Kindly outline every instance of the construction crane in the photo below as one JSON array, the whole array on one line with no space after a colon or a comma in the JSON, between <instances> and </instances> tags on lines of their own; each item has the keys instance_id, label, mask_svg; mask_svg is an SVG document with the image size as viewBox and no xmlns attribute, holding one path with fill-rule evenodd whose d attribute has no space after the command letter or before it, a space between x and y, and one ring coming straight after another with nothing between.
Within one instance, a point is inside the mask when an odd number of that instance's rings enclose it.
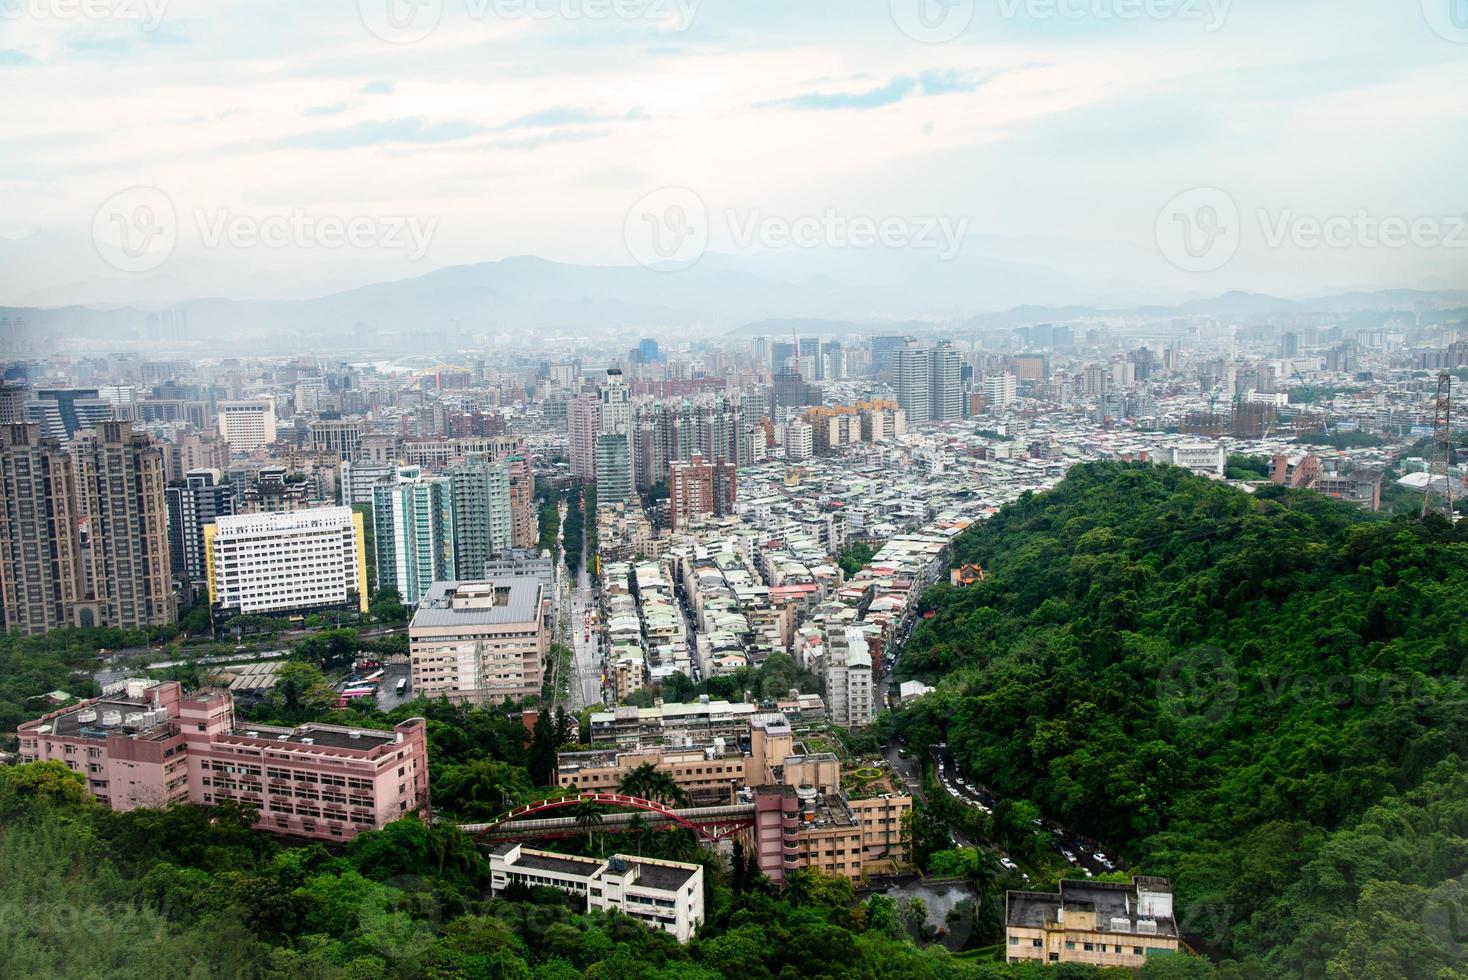
<instances>
[{"instance_id":1,"label":"construction crane","mask_svg":"<svg viewBox=\"0 0 1468 980\"><path fill-rule=\"evenodd\" d=\"M1431 457L1425 484L1421 516L1424 520L1432 510L1432 495L1434 482L1441 477L1446 516L1452 522L1454 514L1453 490L1450 473L1455 451L1451 431L1451 406L1452 374L1441 373L1438 380L1434 411L1434 432Z\"/></svg>"}]
</instances>

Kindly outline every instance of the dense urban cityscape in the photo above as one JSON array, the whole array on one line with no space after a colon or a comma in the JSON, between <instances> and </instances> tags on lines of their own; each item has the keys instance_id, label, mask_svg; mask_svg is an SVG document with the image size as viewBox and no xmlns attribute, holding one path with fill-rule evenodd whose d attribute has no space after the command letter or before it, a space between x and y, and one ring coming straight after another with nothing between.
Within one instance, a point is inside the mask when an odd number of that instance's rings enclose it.
<instances>
[{"instance_id":1,"label":"dense urban cityscape","mask_svg":"<svg viewBox=\"0 0 1468 980\"><path fill-rule=\"evenodd\" d=\"M1296 0L364 0L344 5L204 0L0 0L0 78L10 83L0 157L0 977L214 980L1468 980L1468 206L1465 0L1355 5Z\"/></svg>"}]
</instances>

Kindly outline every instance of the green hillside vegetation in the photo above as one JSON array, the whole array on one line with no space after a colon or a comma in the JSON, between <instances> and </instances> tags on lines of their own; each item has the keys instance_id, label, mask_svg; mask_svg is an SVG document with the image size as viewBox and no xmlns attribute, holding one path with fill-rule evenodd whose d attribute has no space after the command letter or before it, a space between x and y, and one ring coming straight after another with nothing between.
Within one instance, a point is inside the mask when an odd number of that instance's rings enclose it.
<instances>
[{"instance_id":1,"label":"green hillside vegetation","mask_svg":"<svg viewBox=\"0 0 1468 980\"><path fill-rule=\"evenodd\" d=\"M989 577L968 589L937 586L923 600L932 617L914 632L903 670L941 681L939 691L899 715L896 725L917 745L947 739L964 767L1012 801L995 817L1038 810L1121 851L1135 869L1173 879L1183 926L1195 942L1261 965L1261 975L1340 977L1468 977L1468 935L1457 916L1458 879L1468 870L1468 794L1460 758L1468 756L1468 704L1461 670L1468 647L1468 527L1373 516L1312 493L1267 486L1252 496L1172 468L1100 463L1076 468L1053 493L1027 496L957 540L955 562L979 562Z\"/></svg>"}]
</instances>

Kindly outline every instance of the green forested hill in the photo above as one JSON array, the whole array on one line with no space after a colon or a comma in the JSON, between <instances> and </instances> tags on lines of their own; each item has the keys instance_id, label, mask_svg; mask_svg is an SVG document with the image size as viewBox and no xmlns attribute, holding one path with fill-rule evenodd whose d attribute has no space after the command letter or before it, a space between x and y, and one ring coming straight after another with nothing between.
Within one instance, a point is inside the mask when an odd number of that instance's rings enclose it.
<instances>
[{"instance_id":1,"label":"green forested hill","mask_svg":"<svg viewBox=\"0 0 1468 980\"><path fill-rule=\"evenodd\" d=\"M925 742L946 738L965 767L1007 797L1032 801L1051 817L1117 846L1135 867L1174 879L1184 925L1196 938L1234 954L1263 957L1272 971L1311 976L1468 976L1468 964L1437 909L1468 865L1468 804L1459 758L1468 756L1468 709L1462 673L1468 642L1468 526L1381 519L1309 492L1268 488L1253 496L1172 468L1100 463L1077 468L1054 492L1025 498L958 539L956 561L983 564L988 578L970 589L935 588L924 600L934 615L913 634L903 670L941 679L940 691L904 713L898 724ZM1362 945L1390 944L1395 957L1365 953ZM1378 974L1358 968L1369 961L1396 964Z\"/></svg>"}]
</instances>

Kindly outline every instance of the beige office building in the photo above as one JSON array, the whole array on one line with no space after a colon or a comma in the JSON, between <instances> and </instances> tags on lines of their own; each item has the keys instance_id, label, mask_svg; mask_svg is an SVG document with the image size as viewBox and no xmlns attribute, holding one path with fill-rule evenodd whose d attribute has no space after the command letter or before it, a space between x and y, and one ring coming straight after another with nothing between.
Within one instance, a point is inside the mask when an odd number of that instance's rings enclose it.
<instances>
[{"instance_id":1,"label":"beige office building","mask_svg":"<svg viewBox=\"0 0 1468 980\"><path fill-rule=\"evenodd\" d=\"M1166 878L1135 877L1130 884L1062 879L1057 893L1010 891L1006 897L1006 954L1009 962L1078 963L1099 967L1141 968L1148 959L1178 954L1180 944L1170 884Z\"/></svg>"},{"instance_id":2,"label":"beige office building","mask_svg":"<svg viewBox=\"0 0 1468 980\"><path fill-rule=\"evenodd\" d=\"M547 621L550 600L541 581L531 576L484 581L434 583L419 605L410 624L410 652L413 689L421 696L488 706L541 693L551 636Z\"/></svg>"}]
</instances>

